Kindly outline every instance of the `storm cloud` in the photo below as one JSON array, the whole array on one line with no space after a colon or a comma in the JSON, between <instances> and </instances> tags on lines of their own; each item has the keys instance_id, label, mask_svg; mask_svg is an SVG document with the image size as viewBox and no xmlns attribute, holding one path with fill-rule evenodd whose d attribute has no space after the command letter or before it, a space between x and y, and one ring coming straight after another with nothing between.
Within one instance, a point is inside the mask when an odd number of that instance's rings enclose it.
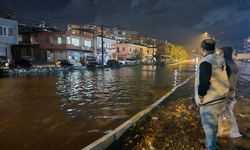
<instances>
[{"instance_id":1,"label":"storm cloud","mask_svg":"<svg viewBox=\"0 0 250 150\"><path fill-rule=\"evenodd\" d=\"M102 24L112 26L118 25L123 26L129 29L138 31L147 36L164 39L172 42L181 44L190 48L196 48L192 41L204 32L209 32L211 37L215 37L219 45L231 45L237 48L241 48L243 45L243 39L250 34L250 30L249 26L250 22L249 15L250 17L250 1L246 0L179 0L59 0L55 1L47 0L0 0L0 8L8 9L16 13L18 19L22 22L32 22L34 23L43 20L47 21L49 24L61 27L66 26L67 23L76 23L80 24L87 23L91 23Z\"/></svg>"}]
</instances>

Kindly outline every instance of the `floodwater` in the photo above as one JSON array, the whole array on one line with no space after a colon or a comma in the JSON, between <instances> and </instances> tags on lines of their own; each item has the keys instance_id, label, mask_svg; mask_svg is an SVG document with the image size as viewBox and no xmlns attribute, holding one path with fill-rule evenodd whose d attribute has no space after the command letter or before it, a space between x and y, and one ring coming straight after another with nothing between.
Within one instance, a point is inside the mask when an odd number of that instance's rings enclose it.
<instances>
[{"instance_id":1,"label":"floodwater","mask_svg":"<svg viewBox=\"0 0 250 150\"><path fill-rule=\"evenodd\" d=\"M86 146L115 128L127 120L138 112L154 102L173 87L179 84L193 74L195 69L194 65L174 65L165 67L159 66L147 66L125 67L118 69L104 69L66 72L50 75L44 75L21 77L0 78L0 149L11 150L53 150L57 149L64 150L80 150Z\"/></svg>"}]
</instances>

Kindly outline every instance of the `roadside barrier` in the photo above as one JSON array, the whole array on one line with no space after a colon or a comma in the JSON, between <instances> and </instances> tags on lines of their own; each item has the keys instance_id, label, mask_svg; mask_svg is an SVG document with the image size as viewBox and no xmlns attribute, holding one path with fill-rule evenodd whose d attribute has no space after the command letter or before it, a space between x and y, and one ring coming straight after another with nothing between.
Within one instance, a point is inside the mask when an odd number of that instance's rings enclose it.
<instances>
[{"instance_id":1,"label":"roadside barrier","mask_svg":"<svg viewBox=\"0 0 250 150\"><path fill-rule=\"evenodd\" d=\"M164 94L161 98L151 105L139 112L131 118L113 130L107 134L97 140L84 148L81 150L102 150L106 148L121 137L127 130L129 128L143 117L153 110L154 109L160 104L168 97L174 92L176 91L176 89L184 85L194 77L195 76L192 76L190 77L180 84L171 89L170 91Z\"/></svg>"}]
</instances>

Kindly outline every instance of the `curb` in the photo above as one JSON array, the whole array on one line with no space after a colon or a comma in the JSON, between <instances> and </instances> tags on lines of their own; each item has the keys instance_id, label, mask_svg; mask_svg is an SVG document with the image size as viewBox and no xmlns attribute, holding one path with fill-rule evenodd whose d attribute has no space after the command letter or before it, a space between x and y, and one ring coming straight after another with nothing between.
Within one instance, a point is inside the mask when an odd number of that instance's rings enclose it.
<instances>
[{"instance_id":1,"label":"curb","mask_svg":"<svg viewBox=\"0 0 250 150\"><path fill-rule=\"evenodd\" d=\"M195 76L193 75L180 84L171 89L170 91L166 93L158 100L157 101L146 108L139 112L131 118L113 130L109 133L105 135L89 145L82 149L83 150L102 150L106 148L111 145L114 141L118 140L127 130L129 128L147 114L154 109L168 97L174 92L176 91L176 89L182 86L192 79Z\"/></svg>"}]
</instances>

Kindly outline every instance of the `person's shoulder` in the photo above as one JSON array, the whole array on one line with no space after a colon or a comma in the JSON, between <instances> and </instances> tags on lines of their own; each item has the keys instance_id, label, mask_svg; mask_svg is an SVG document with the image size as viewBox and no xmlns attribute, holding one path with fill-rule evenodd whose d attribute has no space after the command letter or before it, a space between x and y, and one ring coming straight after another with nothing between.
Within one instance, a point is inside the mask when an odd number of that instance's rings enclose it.
<instances>
[{"instance_id":1,"label":"person's shoulder","mask_svg":"<svg viewBox=\"0 0 250 150\"><path fill-rule=\"evenodd\" d=\"M206 61L204 61L200 63L200 68L207 68L212 66L210 62Z\"/></svg>"}]
</instances>

